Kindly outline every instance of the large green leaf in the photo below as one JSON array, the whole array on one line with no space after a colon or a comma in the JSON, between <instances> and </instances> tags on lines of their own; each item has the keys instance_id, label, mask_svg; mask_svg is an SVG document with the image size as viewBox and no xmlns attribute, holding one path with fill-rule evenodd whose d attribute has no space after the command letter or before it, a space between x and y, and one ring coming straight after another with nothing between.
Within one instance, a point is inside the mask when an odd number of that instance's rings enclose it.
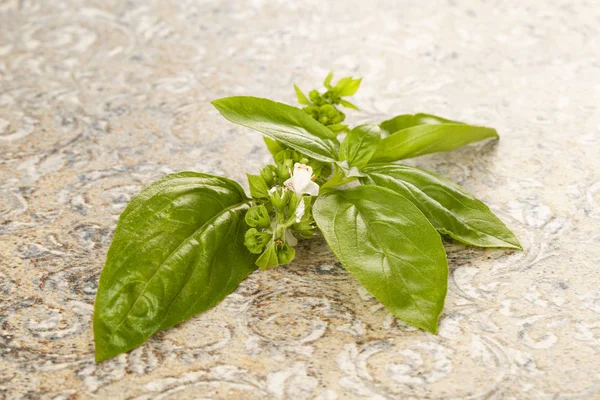
<instances>
[{"instance_id":1,"label":"large green leaf","mask_svg":"<svg viewBox=\"0 0 600 400\"><path fill-rule=\"evenodd\" d=\"M401 115L380 124L384 136L389 134L381 140L377 149L371 160L371 163L388 162L414 157L436 152L448 151L470 143L493 137L498 137L497 131L492 128L465 124L426 114L418 114L414 115Z\"/></svg>"},{"instance_id":2,"label":"large green leaf","mask_svg":"<svg viewBox=\"0 0 600 400\"><path fill-rule=\"evenodd\" d=\"M405 165L387 164L368 166L362 171L368 175L368 179L363 179L363 183L369 180L378 185L388 188L404 196L413 202L423 213L437 230L467 244L483 247L501 247L521 249L519 242L512 232L493 214L485 204L454 183L434 173Z\"/></svg>"},{"instance_id":3,"label":"large green leaf","mask_svg":"<svg viewBox=\"0 0 600 400\"><path fill-rule=\"evenodd\" d=\"M100 278L94 313L94 331L97 361L101 361L137 347L157 331L170 327L214 306L237 287L240 282L256 268L254 264L256 256L248 252L243 243L245 230L248 228L244 220L247 199L241 187L232 180L200 173L184 172L170 175L146 188L130 202L120 218Z\"/></svg>"},{"instance_id":4,"label":"large green leaf","mask_svg":"<svg viewBox=\"0 0 600 400\"><path fill-rule=\"evenodd\" d=\"M448 267L445 252L438 234L425 217L408 199L388 189L375 186L360 186L347 190L330 192L319 197L314 206L314 218L333 252L349 272L395 316L408 323L436 334L439 316L442 311L447 290Z\"/></svg>"},{"instance_id":5,"label":"large green leaf","mask_svg":"<svg viewBox=\"0 0 600 400\"><path fill-rule=\"evenodd\" d=\"M334 162L337 157L337 146L339 146L336 136L333 132L300 109L284 104L261 98L242 96L229 97L213 101L212 103L224 117L233 122L250 128L259 131L267 137L317 160L328 162Z\"/></svg>"},{"instance_id":6,"label":"large green leaf","mask_svg":"<svg viewBox=\"0 0 600 400\"><path fill-rule=\"evenodd\" d=\"M360 125L349 132L342 142L340 148L339 157L340 161L347 160L349 165L360 169L366 165L376 150L380 139L380 128L376 125Z\"/></svg>"}]
</instances>

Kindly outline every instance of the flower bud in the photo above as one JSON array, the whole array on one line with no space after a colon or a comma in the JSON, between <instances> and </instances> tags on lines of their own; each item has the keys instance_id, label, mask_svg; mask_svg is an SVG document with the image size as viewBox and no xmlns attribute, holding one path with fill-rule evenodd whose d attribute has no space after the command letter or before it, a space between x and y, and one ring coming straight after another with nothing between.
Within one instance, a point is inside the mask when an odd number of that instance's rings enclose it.
<instances>
[{"instance_id":1,"label":"flower bud","mask_svg":"<svg viewBox=\"0 0 600 400\"><path fill-rule=\"evenodd\" d=\"M271 165L267 165L259 171L261 176L264 180L268 187L272 187L275 183L276 182L277 170L275 166Z\"/></svg>"},{"instance_id":2,"label":"flower bud","mask_svg":"<svg viewBox=\"0 0 600 400\"><path fill-rule=\"evenodd\" d=\"M282 182L286 180L291 177L290 172L291 168L290 166L282 165L278 165L277 170L277 175L281 183Z\"/></svg>"},{"instance_id":3,"label":"flower bud","mask_svg":"<svg viewBox=\"0 0 600 400\"><path fill-rule=\"evenodd\" d=\"M269 192L269 196L270 200L274 207L278 210L283 210L288 203L291 197L292 192L280 186L274 186Z\"/></svg>"},{"instance_id":4,"label":"flower bud","mask_svg":"<svg viewBox=\"0 0 600 400\"><path fill-rule=\"evenodd\" d=\"M276 247L276 251L279 264L289 264L295 257L295 249L292 247L287 243L282 243L284 244L277 244Z\"/></svg>"},{"instance_id":5,"label":"flower bud","mask_svg":"<svg viewBox=\"0 0 600 400\"><path fill-rule=\"evenodd\" d=\"M268 211L264 205L254 206L250 207L245 216L245 220L248 225L252 227L257 227L266 228L270 227L270 217Z\"/></svg>"},{"instance_id":6,"label":"flower bud","mask_svg":"<svg viewBox=\"0 0 600 400\"><path fill-rule=\"evenodd\" d=\"M319 114L322 116L324 115L328 117L329 118L331 118L337 115L338 113L335 107L329 104L324 104L326 105L321 106L319 110Z\"/></svg>"},{"instance_id":7,"label":"flower bud","mask_svg":"<svg viewBox=\"0 0 600 400\"><path fill-rule=\"evenodd\" d=\"M317 90L311 90L309 93L309 97L312 102L318 105L319 105L323 104L323 100L321 96Z\"/></svg>"},{"instance_id":8,"label":"flower bud","mask_svg":"<svg viewBox=\"0 0 600 400\"><path fill-rule=\"evenodd\" d=\"M244 244L248 249L251 253L256 254L262 253L264 247L268 244L272 237L272 235L265 232L261 232L254 228L250 228L245 234L244 240Z\"/></svg>"},{"instance_id":9,"label":"flower bud","mask_svg":"<svg viewBox=\"0 0 600 400\"><path fill-rule=\"evenodd\" d=\"M313 118L316 119L318 119L319 115L319 108L316 106L309 106L302 109Z\"/></svg>"},{"instance_id":10,"label":"flower bud","mask_svg":"<svg viewBox=\"0 0 600 400\"><path fill-rule=\"evenodd\" d=\"M298 161L301 156L299 153L294 150L288 149L280 151L276 154L274 158L276 163L279 165L280 164L285 164L286 162L290 163L289 160L291 160L291 164L293 167L293 163Z\"/></svg>"}]
</instances>

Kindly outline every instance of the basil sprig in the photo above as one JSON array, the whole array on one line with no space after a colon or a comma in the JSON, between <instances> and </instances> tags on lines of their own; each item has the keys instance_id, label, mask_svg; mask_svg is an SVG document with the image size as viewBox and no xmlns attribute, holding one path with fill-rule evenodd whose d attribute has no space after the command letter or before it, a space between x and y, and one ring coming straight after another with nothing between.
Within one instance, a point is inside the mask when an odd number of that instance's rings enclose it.
<instances>
[{"instance_id":1,"label":"basil sprig","mask_svg":"<svg viewBox=\"0 0 600 400\"><path fill-rule=\"evenodd\" d=\"M250 198L239 184L226 178L194 172L183 172L169 175L147 187L129 203L120 218L100 277L94 312L94 332L97 361L102 361L137 347L158 331L169 328L215 306L237 287L247 276L258 268L265 270L293 261L297 240L314 237L319 231L343 266L398 319L436 334L447 291L448 266L440 234L447 235L468 245L522 249L516 237L483 203L457 185L432 172L391 162L434 152L450 150L477 141L498 136L494 129L466 124L426 114L401 115L376 125L361 125L352 129L344 123L346 118L340 107L359 109L346 99L357 92L362 79L342 78L333 86L331 73L324 81L325 92L314 90L307 96L294 84L302 109L265 99L243 96L216 99L213 104L228 120L261 132L275 161L249 177ZM343 187L353 180L360 185L350 188ZM346 134L340 144L338 134Z\"/></svg>"}]
</instances>

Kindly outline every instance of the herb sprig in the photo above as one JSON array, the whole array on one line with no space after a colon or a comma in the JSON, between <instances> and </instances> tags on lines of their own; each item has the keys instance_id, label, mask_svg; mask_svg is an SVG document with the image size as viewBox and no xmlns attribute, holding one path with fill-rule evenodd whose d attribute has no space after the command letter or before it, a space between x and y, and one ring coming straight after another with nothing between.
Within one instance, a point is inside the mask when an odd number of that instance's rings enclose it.
<instances>
[{"instance_id":1,"label":"herb sprig","mask_svg":"<svg viewBox=\"0 0 600 400\"><path fill-rule=\"evenodd\" d=\"M522 249L516 237L483 203L457 185L432 172L393 162L430 153L450 150L480 140L499 137L495 129L453 121L428 114L400 115L382 122L350 128L341 107L358 110L347 98L359 89L362 79L342 78L333 86L331 72L324 81L324 91L311 90L307 96L294 84L300 108L256 97L229 97L213 101L213 105L230 121L261 132L274 161L254 175L247 175L250 197L239 184L224 177L194 172L182 172L168 175L145 189L130 202L120 217L100 278L94 313L94 331L97 362L102 361L137 347L158 331L169 328L215 306L256 269L267 270L293 261L298 240L322 235L345 268L398 319L436 334L447 291L448 267L441 234L472 246Z\"/></svg>"}]
</instances>

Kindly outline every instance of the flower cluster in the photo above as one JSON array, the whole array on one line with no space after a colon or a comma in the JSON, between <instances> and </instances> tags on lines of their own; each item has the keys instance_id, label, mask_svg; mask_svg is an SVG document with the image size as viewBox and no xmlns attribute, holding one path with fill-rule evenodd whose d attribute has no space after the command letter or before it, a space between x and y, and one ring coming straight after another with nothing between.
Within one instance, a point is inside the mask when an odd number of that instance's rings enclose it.
<instances>
[{"instance_id":1,"label":"flower cluster","mask_svg":"<svg viewBox=\"0 0 600 400\"><path fill-rule=\"evenodd\" d=\"M315 235L316 228L312 213L313 201L319 193L319 188L332 174L331 164L313 160L302 154L279 143L267 141L275 162L262 168L259 175L247 175L254 205L250 207L246 215L246 223L250 226L245 235L245 245L251 253L260 254L256 263L262 270L291 262L295 256L295 247L299 238L308 238ZM361 80L350 77L341 78L335 85L330 84L334 74L330 73L324 81L325 92L321 93L317 90L311 90L307 98L295 84L298 101L307 106L302 109L316 120L336 133L347 131L348 126L343 124L346 115L337 108L338 105L358 110L356 106L341 97L353 95L359 88Z\"/></svg>"},{"instance_id":2,"label":"flower cluster","mask_svg":"<svg viewBox=\"0 0 600 400\"><path fill-rule=\"evenodd\" d=\"M295 257L295 247L299 238L308 238L314 236L316 229L311 210L313 198L319 194L319 185L315 182L324 168L322 163L311 160L292 150L283 150L275 156L276 165L267 165L260 171L260 175L248 175L251 192L255 205L251 206L245 216L246 222L250 227L245 235L245 245L253 254L261 254L257 261L257 265L264 269L291 262Z\"/></svg>"},{"instance_id":3,"label":"flower cluster","mask_svg":"<svg viewBox=\"0 0 600 400\"><path fill-rule=\"evenodd\" d=\"M304 94L296 85L294 86L299 103L307 106L302 109L322 124L326 126L334 132L339 133L346 131L348 126L341 123L347 118L345 114L335 106L339 105L356 110L359 110L354 104L341 98L347 96L351 96L357 92L361 82L361 78L355 80L351 77L347 77L340 79L334 87L331 83L334 73L330 73L324 81L324 85L327 90L323 94L316 90L309 91L308 99Z\"/></svg>"}]
</instances>

